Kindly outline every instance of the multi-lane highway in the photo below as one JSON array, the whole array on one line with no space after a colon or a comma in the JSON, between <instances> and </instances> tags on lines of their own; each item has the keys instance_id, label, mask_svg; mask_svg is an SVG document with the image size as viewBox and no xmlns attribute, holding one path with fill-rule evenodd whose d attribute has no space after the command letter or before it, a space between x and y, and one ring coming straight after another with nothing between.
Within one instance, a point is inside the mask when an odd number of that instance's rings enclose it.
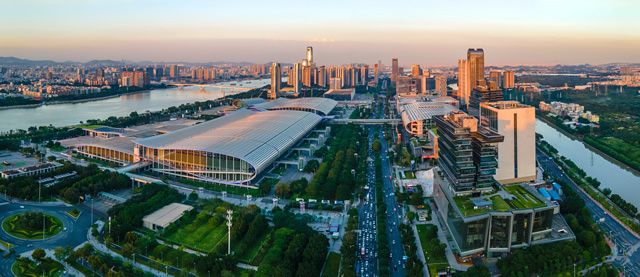
<instances>
[{"instance_id":1,"label":"multi-lane highway","mask_svg":"<svg viewBox=\"0 0 640 277\"><path fill-rule=\"evenodd\" d=\"M405 276L403 257L405 256L399 229L399 225L401 222L401 207L397 204L394 193L393 186L391 179L392 174L391 169L391 165L387 155L388 151L388 146L383 133L381 128L378 132L379 139L381 143L381 152L383 183L383 198L386 210L385 214L386 226L387 230L383 231L387 233L389 246L391 256L389 260L381 259L381 263L385 261L390 262L391 276Z\"/></svg>"},{"instance_id":2,"label":"multi-lane highway","mask_svg":"<svg viewBox=\"0 0 640 277\"><path fill-rule=\"evenodd\" d=\"M359 214L358 227L360 231L357 243L359 259L357 261L356 268L358 271L359 276L378 276L378 258L376 236L377 227L376 220L376 209L375 180L375 175L374 154L372 149L372 145L374 140L374 131L372 127L368 127L369 129L368 139L369 143L367 163L367 189L365 189L365 196L359 210Z\"/></svg>"},{"instance_id":3,"label":"multi-lane highway","mask_svg":"<svg viewBox=\"0 0 640 277\"><path fill-rule=\"evenodd\" d=\"M614 255L614 264L624 272L626 276L640 276L640 254L637 250L640 246L640 240L633 233L628 230L603 209L598 205L581 190L576 183L571 180L551 158L538 149L537 154L538 162L547 173L552 177L572 186L584 201L586 206L608 237L614 242L616 247Z\"/></svg>"}]
</instances>

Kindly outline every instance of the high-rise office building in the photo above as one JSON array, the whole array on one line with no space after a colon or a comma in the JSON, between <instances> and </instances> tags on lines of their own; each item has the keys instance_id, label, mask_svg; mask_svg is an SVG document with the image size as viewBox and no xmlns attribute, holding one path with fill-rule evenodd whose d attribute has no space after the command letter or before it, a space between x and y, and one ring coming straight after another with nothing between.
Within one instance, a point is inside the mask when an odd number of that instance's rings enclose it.
<instances>
[{"instance_id":1,"label":"high-rise office building","mask_svg":"<svg viewBox=\"0 0 640 277\"><path fill-rule=\"evenodd\" d=\"M391 81L394 86L396 83L397 78L400 72L399 71L398 60L397 58L393 58L392 60L392 64Z\"/></svg>"},{"instance_id":2,"label":"high-rise office building","mask_svg":"<svg viewBox=\"0 0 640 277\"><path fill-rule=\"evenodd\" d=\"M321 87L326 87L327 85L327 71L325 67L326 66L320 66L318 69L318 85Z\"/></svg>"},{"instance_id":3,"label":"high-rise office building","mask_svg":"<svg viewBox=\"0 0 640 277\"><path fill-rule=\"evenodd\" d=\"M421 75L419 76L420 80L420 87L419 91L422 95L426 95L427 92L429 88L428 83L428 76L426 75Z\"/></svg>"},{"instance_id":4,"label":"high-rise office building","mask_svg":"<svg viewBox=\"0 0 640 277\"><path fill-rule=\"evenodd\" d=\"M458 62L458 87L457 96L460 101L461 106L465 109L469 106L469 100L471 92L470 69L468 61L461 58Z\"/></svg>"},{"instance_id":5,"label":"high-rise office building","mask_svg":"<svg viewBox=\"0 0 640 277\"><path fill-rule=\"evenodd\" d=\"M460 111L455 111L446 115L438 115L433 118L438 131L439 165L455 192L480 191L491 191L494 182L492 177L495 173L497 150L497 144L505 139L501 135L478 123L476 118Z\"/></svg>"},{"instance_id":6,"label":"high-rise office building","mask_svg":"<svg viewBox=\"0 0 640 277\"><path fill-rule=\"evenodd\" d=\"M302 64L300 63L295 63L293 66L293 82L294 92L296 93L300 93L301 88L302 84Z\"/></svg>"},{"instance_id":7,"label":"high-rise office building","mask_svg":"<svg viewBox=\"0 0 640 277\"><path fill-rule=\"evenodd\" d=\"M479 82L479 85L474 88L471 93L469 100L469 104L467 107L469 115L470 114L478 117L480 114L480 103L502 101L503 99L503 93L501 89L499 89L495 83L491 82L488 85L484 80Z\"/></svg>"},{"instance_id":8,"label":"high-rise office building","mask_svg":"<svg viewBox=\"0 0 640 277\"><path fill-rule=\"evenodd\" d=\"M365 65L360 68L360 84L363 85L367 85L369 72L369 66L367 65Z\"/></svg>"},{"instance_id":9,"label":"high-rise office building","mask_svg":"<svg viewBox=\"0 0 640 277\"><path fill-rule=\"evenodd\" d=\"M421 68L419 64L413 64L411 70L411 75L414 76L414 77L423 75L422 69Z\"/></svg>"},{"instance_id":10,"label":"high-rise office building","mask_svg":"<svg viewBox=\"0 0 640 277\"><path fill-rule=\"evenodd\" d=\"M313 59L313 48L310 46L309 45L306 49L306 55L305 57L309 66L312 66L314 62Z\"/></svg>"},{"instance_id":11,"label":"high-rise office building","mask_svg":"<svg viewBox=\"0 0 640 277\"><path fill-rule=\"evenodd\" d=\"M489 80L500 86L502 85L502 72L495 70L491 70L489 76Z\"/></svg>"},{"instance_id":12,"label":"high-rise office building","mask_svg":"<svg viewBox=\"0 0 640 277\"><path fill-rule=\"evenodd\" d=\"M157 67L156 69L155 67L155 71L154 73L157 80L161 80L164 75L164 69L161 67Z\"/></svg>"},{"instance_id":13,"label":"high-rise office building","mask_svg":"<svg viewBox=\"0 0 640 277\"><path fill-rule=\"evenodd\" d=\"M478 81L484 80L484 52L482 48L474 49L469 48L467 52L467 61L469 64L469 77L471 88L472 90L476 86Z\"/></svg>"},{"instance_id":14,"label":"high-rise office building","mask_svg":"<svg viewBox=\"0 0 640 277\"><path fill-rule=\"evenodd\" d=\"M146 76L145 72L140 70L136 70L134 71L125 71L121 72L121 76L120 74L121 80L120 85L124 87L129 87L133 86L135 87L144 88L147 84L148 86L148 79L144 76Z\"/></svg>"},{"instance_id":15,"label":"high-rise office building","mask_svg":"<svg viewBox=\"0 0 640 277\"><path fill-rule=\"evenodd\" d=\"M380 65L380 61L374 65L374 82L377 86L378 82L379 76Z\"/></svg>"},{"instance_id":16,"label":"high-rise office building","mask_svg":"<svg viewBox=\"0 0 640 277\"><path fill-rule=\"evenodd\" d=\"M269 91L268 95L268 99L276 99L280 91L281 83L281 65L278 63L274 62L271 67L270 71L271 77L271 88Z\"/></svg>"},{"instance_id":17,"label":"high-rise office building","mask_svg":"<svg viewBox=\"0 0 640 277\"><path fill-rule=\"evenodd\" d=\"M505 71L503 75L503 88L506 89L511 89L515 88L515 75L514 71Z\"/></svg>"},{"instance_id":18,"label":"high-rise office building","mask_svg":"<svg viewBox=\"0 0 640 277\"><path fill-rule=\"evenodd\" d=\"M535 107L522 104L516 101L501 101L497 102L489 102L480 104L480 124L504 136L504 141L498 144L498 165L494 176L495 180L503 184L534 181L536 177L535 112Z\"/></svg>"},{"instance_id":19,"label":"high-rise office building","mask_svg":"<svg viewBox=\"0 0 640 277\"><path fill-rule=\"evenodd\" d=\"M446 76L440 75L436 75L434 79L435 79L435 89L436 93L440 96L447 96L447 80Z\"/></svg>"},{"instance_id":20,"label":"high-rise office building","mask_svg":"<svg viewBox=\"0 0 640 277\"><path fill-rule=\"evenodd\" d=\"M170 65L169 72L169 76L170 78L175 80L179 78L180 76L179 69L178 65Z\"/></svg>"}]
</instances>

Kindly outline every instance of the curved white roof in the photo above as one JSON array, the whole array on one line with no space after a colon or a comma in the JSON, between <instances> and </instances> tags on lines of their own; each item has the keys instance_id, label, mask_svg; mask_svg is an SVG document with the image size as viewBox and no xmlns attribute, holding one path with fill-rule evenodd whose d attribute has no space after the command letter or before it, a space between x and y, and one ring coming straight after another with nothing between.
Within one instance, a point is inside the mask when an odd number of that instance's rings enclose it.
<instances>
[{"instance_id":1,"label":"curved white roof","mask_svg":"<svg viewBox=\"0 0 640 277\"><path fill-rule=\"evenodd\" d=\"M240 109L225 116L196 125L165 134L137 140L136 143L150 148L203 151L225 155L238 158L247 162L256 170L256 174L264 169L316 126L321 120L320 116L309 112L285 110L277 111L258 111L246 109Z\"/></svg>"},{"instance_id":2,"label":"curved white roof","mask_svg":"<svg viewBox=\"0 0 640 277\"><path fill-rule=\"evenodd\" d=\"M412 122L421 120L430 119L434 116L447 114L452 111L457 110L452 106L447 104L430 102L412 102L400 106L400 110L402 121L405 126Z\"/></svg>"},{"instance_id":3,"label":"curved white roof","mask_svg":"<svg viewBox=\"0 0 640 277\"><path fill-rule=\"evenodd\" d=\"M338 103L334 100L326 98L314 97L308 97L306 98L294 98L296 99L279 98L272 101L267 102L254 105L254 107L262 109L271 110L309 110L323 115L327 115L334 109L337 104Z\"/></svg>"}]
</instances>

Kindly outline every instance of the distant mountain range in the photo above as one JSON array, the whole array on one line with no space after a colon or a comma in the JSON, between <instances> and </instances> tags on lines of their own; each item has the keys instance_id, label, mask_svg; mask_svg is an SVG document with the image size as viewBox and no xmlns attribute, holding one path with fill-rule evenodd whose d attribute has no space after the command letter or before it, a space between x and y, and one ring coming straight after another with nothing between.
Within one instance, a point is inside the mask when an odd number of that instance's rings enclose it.
<instances>
[{"instance_id":1,"label":"distant mountain range","mask_svg":"<svg viewBox=\"0 0 640 277\"><path fill-rule=\"evenodd\" d=\"M219 65L223 64L244 65L250 65L255 63L245 62L227 62L223 61L207 62L196 63L190 62L165 62L143 61L129 61L121 60L123 61L107 60L94 60L86 62L65 61L61 62L49 60L33 60L14 57L0 57L0 65L5 65L42 66L67 65L81 64L88 66L95 66L99 65L104 66L113 66L136 65L158 65L177 64L200 65Z\"/></svg>"}]
</instances>

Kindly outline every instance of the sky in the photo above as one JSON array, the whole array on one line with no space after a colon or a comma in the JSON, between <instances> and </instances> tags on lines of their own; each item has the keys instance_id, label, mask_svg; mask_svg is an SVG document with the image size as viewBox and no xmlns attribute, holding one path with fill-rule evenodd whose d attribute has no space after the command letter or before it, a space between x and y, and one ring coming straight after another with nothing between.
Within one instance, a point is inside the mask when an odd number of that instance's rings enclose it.
<instances>
[{"instance_id":1,"label":"sky","mask_svg":"<svg viewBox=\"0 0 640 277\"><path fill-rule=\"evenodd\" d=\"M486 65L534 65L624 62L640 62L640 1L636 0L474 0L426 0L406 1L324 0L320 1L246 0L0 0L0 55L34 59L85 61L96 59L175 62L243 61L261 63L276 61L288 63L303 59L306 45L314 46L314 60L318 64L374 63L379 60L388 65L392 57L398 57L401 64L454 65L459 58L465 58L467 48L484 48Z\"/></svg>"}]
</instances>

